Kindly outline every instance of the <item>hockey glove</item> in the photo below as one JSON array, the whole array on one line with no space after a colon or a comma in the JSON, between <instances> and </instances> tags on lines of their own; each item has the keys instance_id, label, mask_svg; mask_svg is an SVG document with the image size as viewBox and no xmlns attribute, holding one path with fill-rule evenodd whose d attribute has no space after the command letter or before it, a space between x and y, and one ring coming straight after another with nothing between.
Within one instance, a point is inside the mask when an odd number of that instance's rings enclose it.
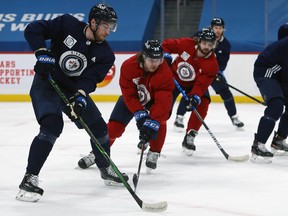
<instances>
[{"instance_id":1,"label":"hockey glove","mask_svg":"<svg viewBox=\"0 0 288 216\"><path fill-rule=\"evenodd\" d=\"M173 60L173 59L170 53L166 52L164 54L164 58L168 64L169 65L171 65Z\"/></svg>"},{"instance_id":2,"label":"hockey glove","mask_svg":"<svg viewBox=\"0 0 288 216\"><path fill-rule=\"evenodd\" d=\"M139 139L144 142L146 143L150 141L151 139L154 140L157 138L158 132L160 125L157 121L151 119L147 119L144 123L140 130Z\"/></svg>"},{"instance_id":3,"label":"hockey glove","mask_svg":"<svg viewBox=\"0 0 288 216\"><path fill-rule=\"evenodd\" d=\"M145 119L149 119L150 115L149 117L149 114L147 110L142 110L135 112L134 115L136 122L136 124L139 131L140 129L143 125L143 123L147 120Z\"/></svg>"},{"instance_id":4,"label":"hockey glove","mask_svg":"<svg viewBox=\"0 0 288 216\"><path fill-rule=\"evenodd\" d=\"M37 61L34 67L34 69L35 73L43 77L47 78L49 74L55 70L55 59L53 56L49 51L45 50L39 50L35 52L35 55L37 59Z\"/></svg>"},{"instance_id":5,"label":"hockey glove","mask_svg":"<svg viewBox=\"0 0 288 216\"><path fill-rule=\"evenodd\" d=\"M201 103L201 98L197 95L192 95L188 98L189 99L185 101L186 103L186 109L187 111L191 111L195 110L197 106Z\"/></svg>"},{"instance_id":6,"label":"hockey glove","mask_svg":"<svg viewBox=\"0 0 288 216\"><path fill-rule=\"evenodd\" d=\"M83 90L79 90L69 99L70 105L69 107L68 105L68 111L66 111L66 113L71 120L74 121L78 119L82 114L84 109L85 109L87 105L87 101L86 94Z\"/></svg>"},{"instance_id":7,"label":"hockey glove","mask_svg":"<svg viewBox=\"0 0 288 216\"><path fill-rule=\"evenodd\" d=\"M226 80L225 79L225 75L224 77L223 71L219 70L217 76L216 75L216 80L220 82L225 82Z\"/></svg>"}]
</instances>

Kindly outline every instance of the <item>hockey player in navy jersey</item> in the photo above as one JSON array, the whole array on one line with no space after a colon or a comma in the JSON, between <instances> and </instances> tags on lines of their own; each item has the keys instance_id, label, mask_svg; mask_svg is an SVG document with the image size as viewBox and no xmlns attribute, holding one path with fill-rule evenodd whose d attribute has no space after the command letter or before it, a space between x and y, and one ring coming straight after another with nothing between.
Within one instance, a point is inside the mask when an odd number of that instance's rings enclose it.
<instances>
[{"instance_id":1,"label":"hockey player in navy jersey","mask_svg":"<svg viewBox=\"0 0 288 216\"><path fill-rule=\"evenodd\" d=\"M288 53L288 24L283 24L278 31L278 40L267 47L258 56L255 62L253 76L261 94L267 106L262 117L260 119L254 141L251 150L252 154L251 159L252 162L271 162L273 155L277 152L283 153L288 152L288 144L285 142L288 134L288 112L287 108L288 102L288 63L287 59ZM273 131L276 123L280 118L278 129L274 133L271 145L271 152L264 146Z\"/></svg>"},{"instance_id":2,"label":"hockey player in navy jersey","mask_svg":"<svg viewBox=\"0 0 288 216\"><path fill-rule=\"evenodd\" d=\"M218 74L214 81L213 81L211 85L213 89L216 93L220 95L224 102L224 105L227 111L227 113L231 120L233 125L239 128L243 128L244 124L239 118L236 107L235 103L234 98L229 88L224 82L227 82L224 74L224 70L225 70L230 57L231 46L229 42L225 36L224 38L225 24L223 19L219 17L214 17L211 21L211 27L214 31L217 39L217 45L214 51L216 55L219 68ZM185 105L185 101L184 97L182 97L177 110L176 117L174 124L174 128L178 131L183 131L184 127L183 119L186 112Z\"/></svg>"},{"instance_id":3,"label":"hockey player in navy jersey","mask_svg":"<svg viewBox=\"0 0 288 216\"><path fill-rule=\"evenodd\" d=\"M28 163L24 178L19 186L20 190L16 197L17 200L32 202L38 201L43 194L44 190L38 186L38 176L56 140L62 132L63 126L63 122L62 111L80 128L78 120L78 116L80 116L99 142L109 156L110 154L110 144L106 122L103 119L99 110L88 94L96 90L96 84L102 81L114 63L115 57L113 52L105 39L110 33L115 31L117 26L117 17L116 13L112 7L102 4L97 4L91 8L89 15L89 23L82 22L70 15L66 14L58 17L52 20L41 20L30 23L25 30L25 37L31 48L34 52L37 60L36 64L34 68L35 76L30 91L33 107L37 121L40 126L40 131L35 137L31 144L28 158ZM107 161L96 147L94 143L90 141L93 151L96 156L95 162L100 170L101 177L107 185L115 184L121 184L121 181ZM72 107L67 107L53 88L48 79L49 73L57 83L70 101ZM45 41L51 38L51 47L47 50ZM123 174L124 178L128 181L128 176Z\"/></svg>"}]
</instances>

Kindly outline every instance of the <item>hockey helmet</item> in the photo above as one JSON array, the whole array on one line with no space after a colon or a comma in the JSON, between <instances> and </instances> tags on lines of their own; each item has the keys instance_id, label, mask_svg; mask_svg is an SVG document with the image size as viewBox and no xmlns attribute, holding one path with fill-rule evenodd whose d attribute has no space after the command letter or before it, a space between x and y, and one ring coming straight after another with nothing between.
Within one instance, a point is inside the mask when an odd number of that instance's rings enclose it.
<instances>
[{"instance_id":1,"label":"hockey helmet","mask_svg":"<svg viewBox=\"0 0 288 216\"><path fill-rule=\"evenodd\" d=\"M278 30L278 40L279 40L287 36L288 36L288 23L284 23L286 24L281 25Z\"/></svg>"},{"instance_id":2,"label":"hockey helmet","mask_svg":"<svg viewBox=\"0 0 288 216\"><path fill-rule=\"evenodd\" d=\"M99 4L94 5L91 9L89 13L89 23L94 17L94 19L100 21L104 21L113 24L113 26L111 29L111 31L115 32L117 28L117 15L114 9L108 5L102 4L99 3Z\"/></svg>"},{"instance_id":3,"label":"hockey helmet","mask_svg":"<svg viewBox=\"0 0 288 216\"><path fill-rule=\"evenodd\" d=\"M221 27L225 28L225 23L223 19L219 17L214 17L211 21L211 27L216 26L223 26Z\"/></svg>"},{"instance_id":4,"label":"hockey helmet","mask_svg":"<svg viewBox=\"0 0 288 216\"><path fill-rule=\"evenodd\" d=\"M152 59L162 58L164 53L163 54L163 49L159 41L157 40L148 40L144 43L142 51L145 56L145 57L154 58Z\"/></svg>"},{"instance_id":5,"label":"hockey helmet","mask_svg":"<svg viewBox=\"0 0 288 216\"><path fill-rule=\"evenodd\" d=\"M216 36L212 28L204 28L199 32L198 36L199 40L199 43L202 39L203 40L207 41L212 42L214 43L216 40Z\"/></svg>"}]
</instances>

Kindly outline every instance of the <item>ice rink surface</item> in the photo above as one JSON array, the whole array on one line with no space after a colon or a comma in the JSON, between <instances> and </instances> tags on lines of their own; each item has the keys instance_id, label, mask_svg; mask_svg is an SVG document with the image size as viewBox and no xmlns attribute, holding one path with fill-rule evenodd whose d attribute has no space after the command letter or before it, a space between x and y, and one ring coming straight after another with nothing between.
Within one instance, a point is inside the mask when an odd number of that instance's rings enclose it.
<instances>
[{"instance_id":1,"label":"ice rink surface","mask_svg":"<svg viewBox=\"0 0 288 216\"><path fill-rule=\"evenodd\" d=\"M146 173L145 163L143 163L137 190L138 195L144 202L151 202L168 201L168 209L161 213L151 213L142 211L124 186L119 188L105 186L95 165L86 170L82 170L76 166L81 154L86 154L90 151L89 136L84 130L78 130L75 125L66 118L63 133L56 143L40 174L40 185L44 190L44 196L36 203L31 203L16 201L15 196L18 191L18 186L24 175L30 143L39 130L34 117L31 103L0 103L0 164L1 168L0 187L0 209L1 215L10 216L85 216L125 216L158 215L175 216L288 216L287 206L288 156L274 156L272 164L256 164L249 162L237 162L227 161L203 125L195 141L197 149L192 157L183 155L181 145L185 133L174 132L173 127L176 104L172 116L168 122L168 131L165 144L158 162L158 168L150 174ZM243 130L237 130L232 124L222 103L211 103L208 115L205 122L227 153L233 156L250 155L250 150L259 119L262 115L265 107L259 104L237 104L238 113L245 126ZM127 128L123 136L115 142L111 149L112 153L111 157L113 161L121 171L127 173L130 178L129 183L133 188L132 179L133 174L137 172L139 160L137 153L138 133L133 119ZM115 103L96 103L107 121ZM271 136L267 144L270 148ZM187 114L184 122L188 120Z\"/></svg>"}]
</instances>

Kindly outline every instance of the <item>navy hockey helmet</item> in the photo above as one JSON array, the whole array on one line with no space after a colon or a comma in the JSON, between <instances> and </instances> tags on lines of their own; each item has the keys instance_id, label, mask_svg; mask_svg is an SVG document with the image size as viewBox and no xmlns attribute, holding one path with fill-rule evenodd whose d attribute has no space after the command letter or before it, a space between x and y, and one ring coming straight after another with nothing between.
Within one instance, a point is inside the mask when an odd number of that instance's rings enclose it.
<instances>
[{"instance_id":1,"label":"navy hockey helmet","mask_svg":"<svg viewBox=\"0 0 288 216\"><path fill-rule=\"evenodd\" d=\"M142 51L145 56L151 58L155 59L160 58L162 58L164 54L163 49L159 41L157 40L148 40L144 43Z\"/></svg>"},{"instance_id":2,"label":"navy hockey helmet","mask_svg":"<svg viewBox=\"0 0 288 216\"><path fill-rule=\"evenodd\" d=\"M115 31L116 31L117 25L117 18L118 18L115 10L110 6L103 4L95 4L91 9L89 13L89 23L94 17L94 19L99 21L101 20L109 23L114 24L114 27L110 30Z\"/></svg>"},{"instance_id":3,"label":"navy hockey helmet","mask_svg":"<svg viewBox=\"0 0 288 216\"><path fill-rule=\"evenodd\" d=\"M278 40L279 40L287 36L288 36L288 23L284 23L286 24L281 25L278 30Z\"/></svg>"},{"instance_id":4,"label":"navy hockey helmet","mask_svg":"<svg viewBox=\"0 0 288 216\"><path fill-rule=\"evenodd\" d=\"M214 17L211 21L211 27L216 26L223 26L221 27L225 28L225 23L223 19L219 17Z\"/></svg>"},{"instance_id":5,"label":"navy hockey helmet","mask_svg":"<svg viewBox=\"0 0 288 216\"><path fill-rule=\"evenodd\" d=\"M204 28L199 32L198 36L199 40L199 42L202 40L209 41L214 43L216 40L216 36L212 28Z\"/></svg>"}]
</instances>

